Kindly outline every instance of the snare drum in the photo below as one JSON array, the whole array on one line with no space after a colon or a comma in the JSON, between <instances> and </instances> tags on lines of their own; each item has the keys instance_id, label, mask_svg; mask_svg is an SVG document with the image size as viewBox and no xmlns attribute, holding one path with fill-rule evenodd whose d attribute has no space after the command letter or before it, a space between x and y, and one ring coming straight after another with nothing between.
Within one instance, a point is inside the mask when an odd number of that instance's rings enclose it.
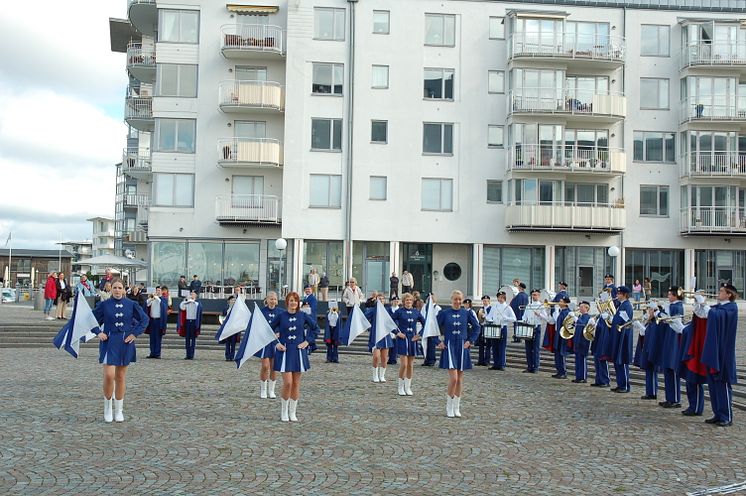
<instances>
[{"instance_id":1,"label":"snare drum","mask_svg":"<svg viewBox=\"0 0 746 496\"><path fill-rule=\"evenodd\" d=\"M485 323L482 328L483 330L483 335L485 339L501 339L501 334L502 326L492 323Z\"/></svg>"},{"instance_id":2,"label":"snare drum","mask_svg":"<svg viewBox=\"0 0 746 496\"><path fill-rule=\"evenodd\" d=\"M516 322L514 329L514 336L519 339L523 339L530 340L534 339L534 334L535 326L524 322Z\"/></svg>"}]
</instances>

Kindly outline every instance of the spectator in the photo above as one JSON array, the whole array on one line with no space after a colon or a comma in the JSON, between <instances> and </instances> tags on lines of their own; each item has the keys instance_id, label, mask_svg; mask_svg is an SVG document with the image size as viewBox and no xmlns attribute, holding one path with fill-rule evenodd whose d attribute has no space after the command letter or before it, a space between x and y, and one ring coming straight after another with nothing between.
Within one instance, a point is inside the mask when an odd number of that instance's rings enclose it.
<instances>
[{"instance_id":1,"label":"spectator","mask_svg":"<svg viewBox=\"0 0 746 496\"><path fill-rule=\"evenodd\" d=\"M413 277L411 273L405 270L402 275L401 283L402 285L402 293L412 293L414 284Z\"/></svg>"},{"instance_id":2,"label":"spectator","mask_svg":"<svg viewBox=\"0 0 746 496\"><path fill-rule=\"evenodd\" d=\"M76 286L76 291L75 289L76 294L82 292L84 297L96 297L96 292L95 288L92 283L88 281L86 273L80 276L80 280Z\"/></svg>"},{"instance_id":3,"label":"spectator","mask_svg":"<svg viewBox=\"0 0 746 496\"><path fill-rule=\"evenodd\" d=\"M47 279L44 290L45 302L44 312L46 320L54 320L50 313L57 296L56 282L57 282L57 272L50 272Z\"/></svg>"},{"instance_id":4,"label":"spectator","mask_svg":"<svg viewBox=\"0 0 746 496\"><path fill-rule=\"evenodd\" d=\"M390 292L389 299L398 298L399 297L398 293L399 283L400 281L395 272L392 272L390 279Z\"/></svg>"},{"instance_id":5,"label":"spectator","mask_svg":"<svg viewBox=\"0 0 746 496\"><path fill-rule=\"evenodd\" d=\"M315 296L317 294L320 278L317 270L312 266L308 275L308 285L311 286L312 292Z\"/></svg>"},{"instance_id":6,"label":"spectator","mask_svg":"<svg viewBox=\"0 0 746 496\"><path fill-rule=\"evenodd\" d=\"M65 278L64 273L59 272L56 284L56 319L65 319L65 309L72 295L72 291Z\"/></svg>"},{"instance_id":7,"label":"spectator","mask_svg":"<svg viewBox=\"0 0 746 496\"><path fill-rule=\"evenodd\" d=\"M649 301L652 295L652 285L651 280L649 277L645 277L643 283L643 288L645 301Z\"/></svg>"},{"instance_id":8,"label":"spectator","mask_svg":"<svg viewBox=\"0 0 746 496\"><path fill-rule=\"evenodd\" d=\"M183 298L187 298L189 295L190 284L188 284L184 275L181 275L178 282L178 290L177 297Z\"/></svg>"},{"instance_id":9,"label":"spectator","mask_svg":"<svg viewBox=\"0 0 746 496\"><path fill-rule=\"evenodd\" d=\"M147 314L148 310L147 305L147 299L145 293L140 291L140 286L136 285L132 287L131 292L126 296L130 299L138 303L143 310Z\"/></svg>"},{"instance_id":10,"label":"spectator","mask_svg":"<svg viewBox=\"0 0 746 496\"><path fill-rule=\"evenodd\" d=\"M103 289L99 292L99 296L101 301L104 301L108 299L112 296L112 283L107 281Z\"/></svg>"},{"instance_id":11,"label":"spectator","mask_svg":"<svg viewBox=\"0 0 746 496\"><path fill-rule=\"evenodd\" d=\"M633 295L635 303L634 309L639 310L641 297L642 296L643 288L640 283L639 279L635 279L634 283L632 287Z\"/></svg>"},{"instance_id":12,"label":"spectator","mask_svg":"<svg viewBox=\"0 0 746 496\"><path fill-rule=\"evenodd\" d=\"M103 277L99 280L98 289L102 291L103 291L105 286L107 282L110 283L114 280L112 274L111 269L107 269L106 268L104 277Z\"/></svg>"},{"instance_id":13,"label":"spectator","mask_svg":"<svg viewBox=\"0 0 746 496\"><path fill-rule=\"evenodd\" d=\"M307 285L304 289L304 295L302 301L303 304L309 304L311 312L310 313L315 320L317 317L317 300L313 293L310 285Z\"/></svg>"},{"instance_id":14,"label":"spectator","mask_svg":"<svg viewBox=\"0 0 746 496\"><path fill-rule=\"evenodd\" d=\"M348 285L345 289L342 295L342 301L346 306L347 312L347 316L350 317L354 306L359 305L364 299L364 295L358 286L355 278L349 278ZM350 321L348 318L348 326Z\"/></svg>"},{"instance_id":15,"label":"spectator","mask_svg":"<svg viewBox=\"0 0 746 496\"><path fill-rule=\"evenodd\" d=\"M325 271L321 276L319 281L320 301L328 301L329 278Z\"/></svg>"},{"instance_id":16,"label":"spectator","mask_svg":"<svg viewBox=\"0 0 746 496\"><path fill-rule=\"evenodd\" d=\"M196 273L193 277L192 281L190 282L189 287L190 292L193 292L198 294L198 296L201 292L202 283L199 279Z\"/></svg>"}]
</instances>

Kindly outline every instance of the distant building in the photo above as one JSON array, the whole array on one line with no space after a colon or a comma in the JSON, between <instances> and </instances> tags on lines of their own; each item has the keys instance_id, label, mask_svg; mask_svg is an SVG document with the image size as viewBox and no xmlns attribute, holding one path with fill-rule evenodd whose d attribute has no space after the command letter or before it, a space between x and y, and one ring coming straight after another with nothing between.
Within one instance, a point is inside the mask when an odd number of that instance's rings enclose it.
<instances>
[{"instance_id":1,"label":"distant building","mask_svg":"<svg viewBox=\"0 0 746 496\"><path fill-rule=\"evenodd\" d=\"M72 254L72 274L77 277L82 274L85 274L91 270L91 266L84 262L92 257L93 255L92 241L68 241L60 243L63 249Z\"/></svg>"},{"instance_id":2,"label":"distant building","mask_svg":"<svg viewBox=\"0 0 746 496\"><path fill-rule=\"evenodd\" d=\"M66 250L39 250L17 249L12 250L11 264L9 268L9 249L0 249L0 267L2 267L2 278L3 286L9 280L8 286L15 287L17 283L24 287L37 287L45 282L48 272L60 270L68 276L71 271L72 254Z\"/></svg>"},{"instance_id":3,"label":"distant building","mask_svg":"<svg viewBox=\"0 0 746 496\"><path fill-rule=\"evenodd\" d=\"M114 219L103 217L94 217L86 220L92 222L92 256L96 257L104 255L115 255L115 238ZM92 274L103 274L106 267L93 266L91 268Z\"/></svg>"}]
</instances>

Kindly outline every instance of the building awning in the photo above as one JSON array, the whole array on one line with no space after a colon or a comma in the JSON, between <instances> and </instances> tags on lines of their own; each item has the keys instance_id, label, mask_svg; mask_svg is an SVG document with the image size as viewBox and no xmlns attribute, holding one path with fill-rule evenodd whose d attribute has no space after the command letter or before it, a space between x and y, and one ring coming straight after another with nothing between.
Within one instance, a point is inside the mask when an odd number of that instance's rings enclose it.
<instances>
[{"instance_id":1,"label":"building awning","mask_svg":"<svg viewBox=\"0 0 746 496\"><path fill-rule=\"evenodd\" d=\"M507 15L512 17L527 18L557 19L564 19L569 16L569 12L557 11L551 11L529 10L512 10L507 12Z\"/></svg>"},{"instance_id":2,"label":"building awning","mask_svg":"<svg viewBox=\"0 0 746 496\"><path fill-rule=\"evenodd\" d=\"M694 24L698 24L709 23L714 22L718 24L739 24L743 27L746 26L746 19L732 18L688 18L678 17L678 23L683 26Z\"/></svg>"},{"instance_id":3,"label":"building awning","mask_svg":"<svg viewBox=\"0 0 746 496\"><path fill-rule=\"evenodd\" d=\"M226 7L228 11L233 12L240 15L263 15L274 14L278 12L279 6L248 5L239 4L227 4Z\"/></svg>"}]
</instances>

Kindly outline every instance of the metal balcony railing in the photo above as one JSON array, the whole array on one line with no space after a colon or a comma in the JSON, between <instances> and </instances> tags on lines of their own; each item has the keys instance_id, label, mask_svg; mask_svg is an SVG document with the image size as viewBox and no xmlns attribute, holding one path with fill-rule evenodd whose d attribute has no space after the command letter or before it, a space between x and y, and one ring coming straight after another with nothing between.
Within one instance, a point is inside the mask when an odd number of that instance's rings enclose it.
<instances>
[{"instance_id":1,"label":"metal balcony railing","mask_svg":"<svg viewBox=\"0 0 746 496\"><path fill-rule=\"evenodd\" d=\"M732 233L746 234L746 213L743 208L729 207L714 207L701 206L695 207L685 208L681 210L681 231L687 233L714 233L718 234L723 232Z\"/></svg>"},{"instance_id":2,"label":"metal balcony railing","mask_svg":"<svg viewBox=\"0 0 746 496\"><path fill-rule=\"evenodd\" d=\"M619 148L599 147L567 146L553 147L549 146L524 144L511 146L507 168L516 172L531 171L608 173L624 174L626 170L626 156L624 150Z\"/></svg>"},{"instance_id":3,"label":"metal balcony railing","mask_svg":"<svg viewBox=\"0 0 746 496\"><path fill-rule=\"evenodd\" d=\"M687 153L682 160L682 176L729 176L746 177L746 153L733 151L731 152L705 152Z\"/></svg>"},{"instance_id":4,"label":"metal balcony railing","mask_svg":"<svg viewBox=\"0 0 746 496\"><path fill-rule=\"evenodd\" d=\"M282 85L278 82L266 81L244 80L230 80L221 82L219 86L219 104L222 109L235 108L262 108L280 110L284 109L284 94Z\"/></svg>"},{"instance_id":5,"label":"metal balcony railing","mask_svg":"<svg viewBox=\"0 0 746 496\"><path fill-rule=\"evenodd\" d=\"M594 60L623 63L625 58L625 37L602 35L586 35L575 33L556 33L552 36L540 38L538 33L517 32L509 38L509 52L511 57L554 57L568 59Z\"/></svg>"},{"instance_id":6,"label":"metal balcony railing","mask_svg":"<svg viewBox=\"0 0 746 496\"><path fill-rule=\"evenodd\" d=\"M685 122L695 120L709 121L726 120L741 120L746 121L746 95L740 95L736 98L734 94L709 95L706 102L693 97L685 98L681 103L681 122Z\"/></svg>"},{"instance_id":7,"label":"metal balcony railing","mask_svg":"<svg viewBox=\"0 0 746 496\"><path fill-rule=\"evenodd\" d=\"M275 224L280 223L279 198L272 195L243 195L236 194L232 195L216 196L216 218L219 223L242 223L249 224L253 223L264 224Z\"/></svg>"},{"instance_id":8,"label":"metal balcony railing","mask_svg":"<svg viewBox=\"0 0 746 496\"><path fill-rule=\"evenodd\" d=\"M539 88L533 87L524 87L509 91L508 96L508 107L510 113L546 113L569 114L605 116L622 118L626 116L626 100L623 93L614 91L603 92L543 87Z\"/></svg>"},{"instance_id":9,"label":"metal balcony railing","mask_svg":"<svg viewBox=\"0 0 746 496\"><path fill-rule=\"evenodd\" d=\"M152 172L151 163L151 159L149 155L141 155L137 149L123 149L122 168L122 172L129 175L138 174L148 174Z\"/></svg>"},{"instance_id":10,"label":"metal balcony railing","mask_svg":"<svg viewBox=\"0 0 746 496\"><path fill-rule=\"evenodd\" d=\"M150 199L149 195L139 194L124 194L123 197L123 202L125 206L132 207L146 207L150 205Z\"/></svg>"},{"instance_id":11,"label":"metal balcony railing","mask_svg":"<svg viewBox=\"0 0 746 496\"><path fill-rule=\"evenodd\" d=\"M284 31L281 27L273 25L266 25L254 24L256 25L230 24L221 27L221 47L225 55L231 52L271 52L280 55L284 54Z\"/></svg>"},{"instance_id":12,"label":"metal balcony railing","mask_svg":"<svg viewBox=\"0 0 746 496\"><path fill-rule=\"evenodd\" d=\"M690 43L682 47L681 54L681 66L684 67L705 65L722 66L737 66L746 65L746 43L714 43L699 42L695 43Z\"/></svg>"},{"instance_id":13,"label":"metal balcony railing","mask_svg":"<svg viewBox=\"0 0 746 496\"><path fill-rule=\"evenodd\" d=\"M282 149L279 140L262 138L226 138L218 140L218 163L223 166L257 165L270 166L280 166L282 163Z\"/></svg>"},{"instance_id":14,"label":"metal balcony railing","mask_svg":"<svg viewBox=\"0 0 746 496\"><path fill-rule=\"evenodd\" d=\"M136 65L149 66L155 69L156 63L155 47L143 47L141 43L130 42L127 46L127 65L132 66Z\"/></svg>"},{"instance_id":15,"label":"metal balcony railing","mask_svg":"<svg viewBox=\"0 0 746 496\"><path fill-rule=\"evenodd\" d=\"M625 209L623 204L556 202L543 202L534 204L519 203L509 203L506 208L505 220L507 228L511 230L576 230L614 232L622 231L626 225Z\"/></svg>"}]
</instances>

